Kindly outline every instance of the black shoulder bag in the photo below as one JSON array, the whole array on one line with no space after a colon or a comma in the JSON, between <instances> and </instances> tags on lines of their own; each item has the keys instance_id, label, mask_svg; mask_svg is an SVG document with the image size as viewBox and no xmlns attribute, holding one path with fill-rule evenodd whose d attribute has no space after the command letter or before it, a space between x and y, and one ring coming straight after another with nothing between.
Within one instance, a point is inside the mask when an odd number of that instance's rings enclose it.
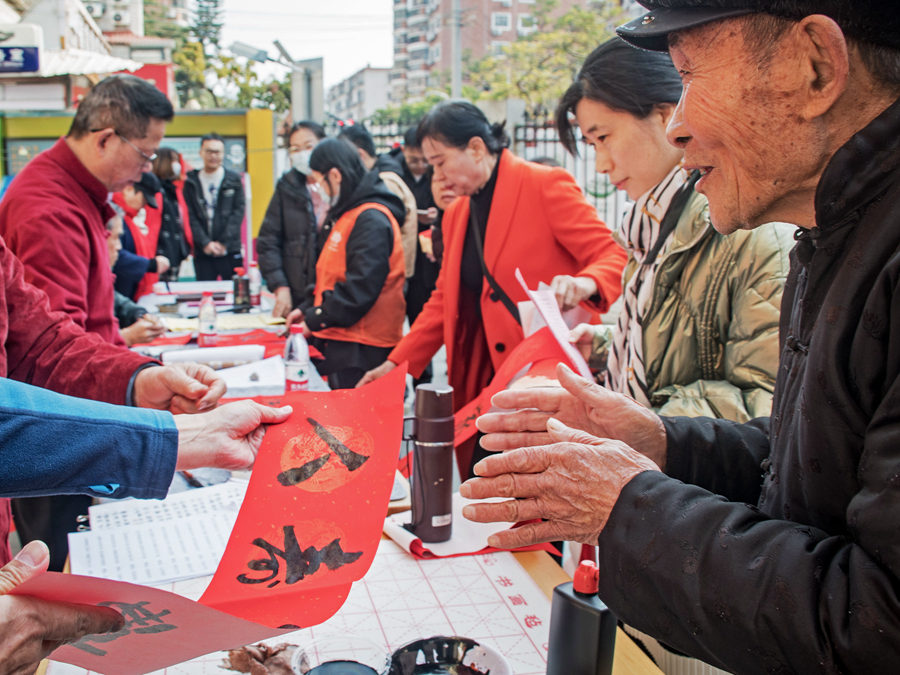
<instances>
[{"instance_id":1,"label":"black shoulder bag","mask_svg":"<svg viewBox=\"0 0 900 675\"><path fill-rule=\"evenodd\" d=\"M484 257L482 238L480 230L474 214L474 208L470 205L469 227L472 228L481 265L484 276L493 291L513 317L517 323L521 325L520 315L517 306L499 285L487 269Z\"/></svg>"}]
</instances>

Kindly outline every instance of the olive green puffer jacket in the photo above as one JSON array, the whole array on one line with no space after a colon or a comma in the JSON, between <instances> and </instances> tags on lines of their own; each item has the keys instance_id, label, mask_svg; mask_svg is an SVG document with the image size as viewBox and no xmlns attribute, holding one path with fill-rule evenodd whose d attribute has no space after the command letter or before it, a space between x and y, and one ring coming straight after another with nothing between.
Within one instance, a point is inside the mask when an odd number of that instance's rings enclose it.
<instances>
[{"instance_id":1,"label":"olive green puffer jacket","mask_svg":"<svg viewBox=\"0 0 900 675\"><path fill-rule=\"evenodd\" d=\"M775 377L779 359L778 334L782 290L789 270L789 253L794 245L793 234L797 227L783 223L767 224L750 231L739 231L727 237L715 231L709 220L707 199L696 192L685 208L653 281L654 289L643 322L643 352L651 403L660 415L723 418L741 422L770 414ZM591 368L604 370L613 327L597 326L590 361ZM626 282L638 268L633 258L622 275Z\"/></svg>"}]
</instances>

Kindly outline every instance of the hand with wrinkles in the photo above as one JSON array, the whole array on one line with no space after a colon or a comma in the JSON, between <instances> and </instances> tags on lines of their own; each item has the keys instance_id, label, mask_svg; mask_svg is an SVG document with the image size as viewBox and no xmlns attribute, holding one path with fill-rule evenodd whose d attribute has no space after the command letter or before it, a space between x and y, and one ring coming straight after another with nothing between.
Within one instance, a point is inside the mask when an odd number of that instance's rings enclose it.
<instances>
[{"instance_id":1,"label":"hand with wrinkles","mask_svg":"<svg viewBox=\"0 0 900 675\"><path fill-rule=\"evenodd\" d=\"M637 475L645 471L659 471L659 467L645 456L619 441L596 438L583 431L572 429L552 418L545 423L549 444L511 450L485 458L474 467L476 477L461 485L460 495L468 499L483 499L491 497L504 497L512 500L499 503L467 505L463 510L464 517L475 522L517 522L535 519L546 520L495 534L488 539L489 545L500 548L514 548L541 542L566 540L595 545L623 488Z\"/></svg>"},{"instance_id":2,"label":"hand with wrinkles","mask_svg":"<svg viewBox=\"0 0 900 675\"><path fill-rule=\"evenodd\" d=\"M520 448L553 444L546 423L552 418L573 429L583 431L595 438L619 440L648 457L661 469L665 468L666 448L666 435L665 428L657 415L628 397L611 391L576 374L564 364L560 364L556 371L561 388L534 388L499 392L492 399L493 406L512 412L489 413L476 420L477 428L486 434L481 441L482 447L490 451L503 451Z\"/></svg>"}]
</instances>

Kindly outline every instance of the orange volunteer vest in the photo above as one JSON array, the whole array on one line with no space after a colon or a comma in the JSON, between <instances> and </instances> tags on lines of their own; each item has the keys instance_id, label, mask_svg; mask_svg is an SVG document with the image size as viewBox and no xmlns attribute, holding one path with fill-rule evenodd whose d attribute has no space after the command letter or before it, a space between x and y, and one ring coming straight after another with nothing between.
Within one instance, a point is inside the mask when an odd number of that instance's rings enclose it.
<instances>
[{"instance_id":1,"label":"orange volunteer vest","mask_svg":"<svg viewBox=\"0 0 900 675\"><path fill-rule=\"evenodd\" d=\"M374 305L360 321L350 327L329 327L314 333L318 338L352 342L379 347L394 347L401 339L406 307L403 291L405 280L405 265L400 230L395 218L388 208L378 203L366 203L347 212L337 220L318 259L316 267L317 280L314 293L316 307L322 304L324 292L333 290L336 284L346 280L346 244L360 214L365 210L374 209L386 215L390 221L393 233L393 246L389 261L390 270L380 294Z\"/></svg>"}]
</instances>

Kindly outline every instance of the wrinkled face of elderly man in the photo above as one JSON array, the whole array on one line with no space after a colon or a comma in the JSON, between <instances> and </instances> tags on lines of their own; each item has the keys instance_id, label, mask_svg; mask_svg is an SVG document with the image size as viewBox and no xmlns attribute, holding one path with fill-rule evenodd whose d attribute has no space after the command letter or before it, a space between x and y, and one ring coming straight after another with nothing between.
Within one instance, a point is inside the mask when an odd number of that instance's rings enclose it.
<instances>
[{"instance_id":1,"label":"wrinkled face of elderly man","mask_svg":"<svg viewBox=\"0 0 900 675\"><path fill-rule=\"evenodd\" d=\"M723 233L752 228L766 222L783 221L809 227L815 224L811 221L816 184L830 157L853 132L844 132L848 85L860 86L862 78L871 80L848 46L839 27L828 17L810 17L798 22L787 22L760 14L715 22L669 35L670 55L684 82L683 96L668 130L669 141L685 150L685 164L705 173L696 189L709 198L711 219L716 229ZM866 114L860 105L856 122Z\"/></svg>"}]
</instances>

